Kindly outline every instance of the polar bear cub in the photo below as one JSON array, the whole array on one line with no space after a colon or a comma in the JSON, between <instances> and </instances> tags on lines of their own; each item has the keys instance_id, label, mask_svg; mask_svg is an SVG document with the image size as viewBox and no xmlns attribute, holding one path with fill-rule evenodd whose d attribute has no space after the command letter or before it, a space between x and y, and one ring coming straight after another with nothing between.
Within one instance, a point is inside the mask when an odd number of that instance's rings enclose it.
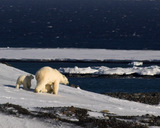
<instances>
[{"instance_id":1,"label":"polar bear cub","mask_svg":"<svg viewBox=\"0 0 160 128\"><path fill-rule=\"evenodd\" d=\"M23 85L23 88L27 90L29 90L31 86L31 80L34 79L33 75L22 75L18 77L16 84L16 88L19 89L19 86L22 85Z\"/></svg>"},{"instance_id":2,"label":"polar bear cub","mask_svg":"<svg viewBox=\"0 0 160 128\"><path fill-rule=\"evenodd\" d=\"M57 70L47 66L48 67L44 67L37 71L35 77L37 81L37 86L36 84L35 92L38 92L36 93L41 92L45 93L48 92L52 92L53 90L53 94L57 94L56 95L58 94L59 86L60 83L65 84L69 84L69 82L67 78Z\"/></svg>"}]
</instances>

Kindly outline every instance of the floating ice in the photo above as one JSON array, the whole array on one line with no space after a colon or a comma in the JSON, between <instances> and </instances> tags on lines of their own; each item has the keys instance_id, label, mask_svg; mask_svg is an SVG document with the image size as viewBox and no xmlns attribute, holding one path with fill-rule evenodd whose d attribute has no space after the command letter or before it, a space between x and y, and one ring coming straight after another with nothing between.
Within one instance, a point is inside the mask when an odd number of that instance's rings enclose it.
<instances>
[{"instance_id":1,"label":"floating ice","mask_svg":"<svg viewBox=\"0 0 160 128\"><path fill-rule=\"evenodd\" d=\"M129 65L138 66L142 66L143 64L143 62L132 62L130 63L129 64Z\"/></svg>"},{"instance_id":2,"label":"floating ice","mask_svg":"<svg viewBox=\"0 0 160 128\"><path fill-rule=\"evenodd\" d=\"M155 66L141 67L134 67L136 66L132 67L125 68L119 67L111 68L103 66L97 67L90 67L82 68L75 66L77 67L71 68L60 68L59 71L63 73L70 74L92 74L107 75L129 75L135 73L141 75L151 75L151 76L155 75L159 75L160 73L160 68L159 66Z\"/></svg>"}]
</instances>

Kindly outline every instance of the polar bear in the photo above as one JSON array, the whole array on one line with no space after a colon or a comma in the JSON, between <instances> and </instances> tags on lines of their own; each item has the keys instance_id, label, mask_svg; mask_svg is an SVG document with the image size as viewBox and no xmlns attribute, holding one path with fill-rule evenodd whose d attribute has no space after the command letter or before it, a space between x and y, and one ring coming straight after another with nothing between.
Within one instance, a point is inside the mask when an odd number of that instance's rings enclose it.
<instances>
[{"instance_id":1,"label":"polar bear","mask_svg":"<svg viewBox=\"0 0 160 128\"><path fill-rule=\"evenodd\" d=\"M22 85L23 85L23 88L27 90L30 89L31 85L31 80L34 79L33 75L22 75L18 77L16 84L16 88L19 89L19 86Z\"/></svg>"},{"instance_id":2,"label":"polar bear","mask_svg":"<svg viewBox=\"0 0 160 128\"><path fill-rule=\"evenodd\" d=\"M36 84L35 92L42 92L44 93L53 91L54 92L52 93L57 95L58 94L59 84L60 83L65 84L69 84L69 82L67 78L57 70L47 66L45 67L44 67L37 71L35 76L37 81L37 86Z\"/></svg>"}]
</instances>

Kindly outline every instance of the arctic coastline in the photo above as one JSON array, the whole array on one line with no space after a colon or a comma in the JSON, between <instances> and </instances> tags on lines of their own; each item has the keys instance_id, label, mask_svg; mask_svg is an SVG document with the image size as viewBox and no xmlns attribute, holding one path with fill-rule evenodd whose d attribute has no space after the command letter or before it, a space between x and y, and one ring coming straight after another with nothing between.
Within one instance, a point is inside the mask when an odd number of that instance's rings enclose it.
<instances>
[{"instance_id":1,"label":"arctic coastline","mask_svg":"<svg viewBox=\"0 0 160 128\"><path fill-rule=\"evenodd\" d=\"M19 48L0 48L0 60L22 61L72 61L91 62L126 62L126 63L135 61L150 62L156 63L160 63L160 51L156 50L121 50L101 49L93 49L65 48Z\"/></svg>"},{"instance_id":2,"label":"arctic coastline","mask_svg":"<svg viewBox=\"0 0 160 128\"><path fill-rule=\"evenodd\" d=\"M77 67L77 66L74 67L60 68L59 71L67 75L73 76L92 77L145 77L159 77L160 73L160 67L157 65L160 64L160 51L150 50L121 50L99 49L89 49L67 48L43 48L45 49L39 48L0 48L0 62L65 62L86 63L102 63L102 66ZM104 66L103 67L103 63L124 63L129 66L127 67L116 67L112 68ZM147 64L145 63L149 63L153 65L149 66L144 67L143 64Z\"/></svg>"},{"instance_id":3,"label":"arctic coastline","mask_svg":"<svg viewBox=\"0 0 160 128\"><path fill-rule=\"evenodd\" d=\"M159 105L148 105L131 101L123 100L102 95L89 92L83 90L79 90L69 87L64 86L62 85L60 89L60 95L56 97L51 94L35 94L31 91L26 91L22 89L18 90L15 90L14 85L17 77L22 73L26 74L27 73L15 68L6 66L0 63L1 72L0 76L1 76L0 80L1 86L0 85L1 90L1 94L2 94L0 98L1 104L8 103L13 103L21 106L30 110L36 107L56 107L73 106L88 109L93 111L92 113L96 118L100 118L97 116L101 115L100 111L107 110L111 113L124 116L129 116L150 114L151 115L159 116ZM91 61L98 57L98 61L103 61L108 57L103 57L108 53L100 50L103 56L102 56L94 49L90 50L93 52L89 53L89 49L84 49L85 53L85 54L90 53L85 57L81 53L83 50L79 51L75 49L29 49L23 48L25 49L9 48L5 49L1 48L0 51L2 53L0 58L5 59L26 60L33 59L43 60L46 56L47 60L60 58L59 60L63 61L68 58L85 61ZM144 60L151 61L160 61L158 51L151 55L149 51L142 58L137 61L144 61ZM123 60L125 54L116 53L121 55L117 60ZM10 79L9 74L15 74ZM35 86L35 81L33 81L33 85L32 90ZM133 57L135 58L138 54L137 52ZM77 51L76 56L72 54ZM8 121L8 117L3 120ZM63 53L65 50L67 54ZM21 125L23 123L26 121L22 121ZM147 60L147 56L149 56L148 60ZM113 55L114 52L111 50ZM3 114L1 117L0 118L3 118ZM56 52L51 52L55 50ZM82 93L85 92L85 95ZM19 123L18 121L17 119L17 123ZM127 58L131 59L130 57ZM32 126L33 124L29 125ZM76 126L71 126L74 127Z\"/></svg>"}]
</instances>

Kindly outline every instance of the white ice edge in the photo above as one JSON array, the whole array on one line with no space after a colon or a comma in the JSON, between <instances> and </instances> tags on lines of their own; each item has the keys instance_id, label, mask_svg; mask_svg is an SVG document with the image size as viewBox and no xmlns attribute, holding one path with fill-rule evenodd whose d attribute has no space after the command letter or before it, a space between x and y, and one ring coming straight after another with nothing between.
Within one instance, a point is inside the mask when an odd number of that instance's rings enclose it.
<instances>
[{"instance_id":1,"label":"white ice edge","mask_svg":"<svg viewBox=\"0 0 160 128\"><path fill-rule=\"evenodd\" d=\"M120 50L100 49L89 49L69 48L25 48L0 48L0 59L8 59L27 60L57 60L61 61L66 60L70 60L89 61L128 61L126 60L133 61L158 61L159 63L160 59L160 51L156 50Z\"/></svg>"},{"instance_id":2,"label":"white ice edge","mask_svg":"<svg viewBox=\"0 0 160 128\"><path fill-rule=\"evenodd\" d=\"M70 68L71 67L65 68L60 68L59 71L66 74L89 74L106 75L128 75L136 73L136 74L143 75L150 75L148 76L159 75L160 73L160 67L155 65L156 66L140 67L136 67L136 66L124 68L120 67L117 67L111 68L103 66L87 67L83 67L83 68L75 66L76 67Z\"/></svg>"}]
</instances>

